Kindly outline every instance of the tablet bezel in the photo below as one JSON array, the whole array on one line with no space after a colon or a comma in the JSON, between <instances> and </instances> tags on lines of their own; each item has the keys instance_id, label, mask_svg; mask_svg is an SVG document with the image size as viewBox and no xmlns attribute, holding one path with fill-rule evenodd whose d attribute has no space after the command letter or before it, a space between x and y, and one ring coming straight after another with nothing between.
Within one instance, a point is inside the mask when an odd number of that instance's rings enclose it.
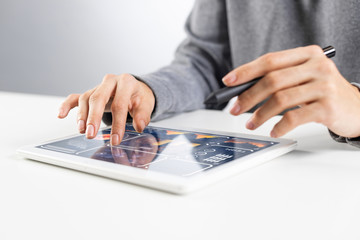
<instances>
[{"instance_id":1,"label":"tablet bezel","mask_svg":"<svg viewBox=\"0 0 360 240\"><path fill-rule=\"evenodd\" d=\"M17 150L17 153L26 158L33 160L84 172L125 182L148 187L168 192L179 194L186 194L234 175L242 171L266 162L290 151L296 147L296 141L290 139L278 138L274 138L256 135L199 129L185 128L177 129L160 127L150 124L151 127L179 131L184 131L244 138L263 141L271 141L279 143L262 150L243 157L239 160L235 159L231 161L216 167L213 169L190 176L183 177L169 174L141 169L97 160L80 156L76 156L39 148L37 146L75 137L81 134L77 134L53 140L40 144L35 144L22 147ZM112 127L106 127L99 130L106 130Z\"/></svg>"}]
</instances>

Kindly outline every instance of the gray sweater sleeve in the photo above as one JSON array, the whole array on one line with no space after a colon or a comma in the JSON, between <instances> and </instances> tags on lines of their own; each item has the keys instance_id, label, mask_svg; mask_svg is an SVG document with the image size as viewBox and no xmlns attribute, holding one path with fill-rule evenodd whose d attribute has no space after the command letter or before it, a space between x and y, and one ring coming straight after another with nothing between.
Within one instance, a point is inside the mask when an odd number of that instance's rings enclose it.
<instances>
[{"instance_id":1,"label":"gray sweater sleeve","mask_svg":"<svg viewBox=\"0 0 360 240\"><path fill-rule=\"evenodd\" d=\"M198 0L195 4L191 13L187 20L185 28L187 37L178 48L175 54L175 58L171 64L152 73L145 75L139 76L139 79L144 82L153 90L156 100L156 107L152 116L152 120L159 120L182 112L205 108L203 101L212 91L222 86L221 78L231 69L231 61L225 1L221 0Z\"/></svg>"}]
</instances>

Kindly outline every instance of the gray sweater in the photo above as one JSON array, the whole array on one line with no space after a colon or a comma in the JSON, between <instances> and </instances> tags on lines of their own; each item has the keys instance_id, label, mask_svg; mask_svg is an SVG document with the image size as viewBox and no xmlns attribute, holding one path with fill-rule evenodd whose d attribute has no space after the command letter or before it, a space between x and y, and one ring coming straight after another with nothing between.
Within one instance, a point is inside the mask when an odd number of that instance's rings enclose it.
<instances>
[{"instance_id":1,"label":"gray sweater","mask_svg":"<svg viewBox=\"0 0 360 240\"><path fill-rule=\"evenodd\" d=\"M203 100L213 91L224 86L221 79L227 72L268 52L276 51L314 44L324 46L333 45L337 51L336 57L333 59L343 76L350 82L360 82L360 28L360 2L355 0L252 0L196 0L192 11L185 25L187 37L177 49L173 63L155 72L138 77L152 88L156 98L156 107L151 119L156 120L168 117L181 112L204 108Z\"/></svg>"},{"instance_id":2,"label":"gray sweater","mask_svg":"<svg viewBox=\"0 0 360 240\"><path fill-rule=\"evenodd\" d=\"M156 108L153 114L153 120L162 119L181 112L204 108L203 100L213 91L224 86L221 79L227 72L268 52L276 51L313 44L322 46L333 45L337 51L337 55L333 59L343 76L350 82L360 82L360 2L355 0L301 0L297 1L293 0L197 0L186 23L187 37L177 49L174 61L169 65L153 73L139 77L152 88L156 97Z\"/></svg>"}]
</instances>

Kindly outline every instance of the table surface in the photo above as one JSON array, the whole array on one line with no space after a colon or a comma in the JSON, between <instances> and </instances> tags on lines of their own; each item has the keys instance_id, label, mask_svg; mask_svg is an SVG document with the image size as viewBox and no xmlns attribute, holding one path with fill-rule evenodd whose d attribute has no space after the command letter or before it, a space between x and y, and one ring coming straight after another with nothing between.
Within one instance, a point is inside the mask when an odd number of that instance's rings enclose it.
<instances>
[{"instance_id":1,"label":"table surface","mask_svg":"<svg viewBox=\"0 0 360 240\"><path fill-rule=\"evenodd\" d=\"M360 239L360 150L348 145L334 142L330 137L325 127L315 123L306 124L297 128L284 137L299 141L296 150L260 166L253 168L189 195L179 196L46 164L24 159L16 155L15 151L20 146L42 142L76 133L76 111L72 112L68 118L63 120L57 119L57 110L63 98L57 97L0 92L1 145L0 158L0 239L191 239L353 239ZM234 117L223 111L199 110L154 123L154 125L175 128L187 127L262 135L269 135L272 127L280 118L275 117L255 131L247 131L244 126L249 114Z\"/></svg>"}]
</instances>

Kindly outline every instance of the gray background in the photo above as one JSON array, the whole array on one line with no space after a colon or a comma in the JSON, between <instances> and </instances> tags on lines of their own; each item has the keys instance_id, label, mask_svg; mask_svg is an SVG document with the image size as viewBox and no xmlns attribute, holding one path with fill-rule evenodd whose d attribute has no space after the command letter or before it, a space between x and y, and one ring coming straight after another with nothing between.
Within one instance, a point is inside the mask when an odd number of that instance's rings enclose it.
<instances>
[{"instance_id":1,"label":"gray background","mask_svg":"<svg viewBox=\"0 0 360 240\"><path fill-rule=\"evenodd\" d=\"M103 76L108 73L120 74L125 73L143 74L153 71L170 62L177 46L185 36L184 30L184 24L193 4L192 0L66 0L0 0L0 91L14 91L64 96L69 94L82 92L99 84Z\"/></svg>"}]
</instances>

